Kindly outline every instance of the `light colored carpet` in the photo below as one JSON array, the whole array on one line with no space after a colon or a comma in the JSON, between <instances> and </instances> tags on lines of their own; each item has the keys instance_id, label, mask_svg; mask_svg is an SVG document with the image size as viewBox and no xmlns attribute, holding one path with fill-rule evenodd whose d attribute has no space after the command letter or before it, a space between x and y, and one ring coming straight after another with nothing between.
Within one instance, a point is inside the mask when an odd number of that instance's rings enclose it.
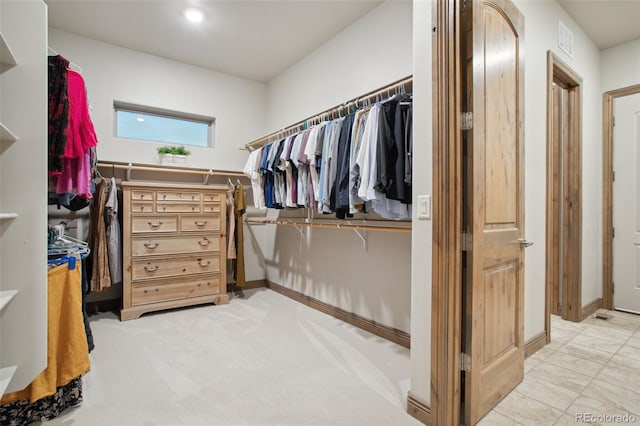
<instances>
[{"instance_id":1,"label":"light colored carpet","mask_svg":"<svg viewBox=\"0 0 640 426\"><path fill-rule=\"evenodd\" d=\"M137 320L121 322L111 312L90 317L96 346L91 356L92 369L84 378L84 402L79 406L44 424L69 425L406 425L421 425L405 411L410 372L409 350L300 304L267 289L246 290L244 298L233 298L229 305L197 307L145 315Z\"/></svg>"}]
</instances>

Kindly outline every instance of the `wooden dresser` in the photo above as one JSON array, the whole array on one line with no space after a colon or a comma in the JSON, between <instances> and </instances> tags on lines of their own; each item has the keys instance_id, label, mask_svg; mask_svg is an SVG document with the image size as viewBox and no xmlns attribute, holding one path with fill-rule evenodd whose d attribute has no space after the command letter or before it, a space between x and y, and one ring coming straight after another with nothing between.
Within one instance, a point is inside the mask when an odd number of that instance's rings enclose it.
<instances>
[{"instance_id":1,"label":"wooden dresser","mask_svg":"<svg viewBox=\"0 0 640 426\"><path fill-rule=\"evenodd\" d=\"M226 186L189 185L140 182L123 182L123 306L121 312L121 320L134 319L147 312L206 303L224 304L230 301L226 292Z\"/></svg>"}]
</instances>

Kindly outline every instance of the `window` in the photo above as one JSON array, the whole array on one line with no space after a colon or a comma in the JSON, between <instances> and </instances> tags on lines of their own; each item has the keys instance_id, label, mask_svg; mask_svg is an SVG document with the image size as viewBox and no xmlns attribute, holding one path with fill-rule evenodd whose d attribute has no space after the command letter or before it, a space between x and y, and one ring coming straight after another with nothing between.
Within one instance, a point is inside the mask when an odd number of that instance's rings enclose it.
<instances>
[{"instance_id":1,"label":"window","mask_svg":"<svg viewBox=\"0 0 640 426\"><path fill-rule=\"evenodd\" d=\"M184 113L118 102L114 102L115 118L115 136L119 138L141 140L166 144L198 146L203 147L214 147L214 130L215 118Z\"/></svg>"}]
</instances>

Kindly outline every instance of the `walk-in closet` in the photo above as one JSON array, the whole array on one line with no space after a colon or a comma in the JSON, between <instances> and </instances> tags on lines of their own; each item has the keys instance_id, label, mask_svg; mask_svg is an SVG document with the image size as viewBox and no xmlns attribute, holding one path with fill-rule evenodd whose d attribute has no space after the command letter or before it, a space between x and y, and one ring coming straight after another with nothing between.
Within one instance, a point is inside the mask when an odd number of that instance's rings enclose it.
<instances>
[{"instance_id":1,"label":"walk-in closet","mask_svg":"<svg viewBox=\"0 0 640 426\"><path fill-rule=\"evenodd\" d=\"M605 43L567 0L424 1L420 0L241 0L164 1L0 0L0 425L388 425L521 424L563 424L581 408L636 416L640 395L626 384L640 376L627 359L636 352L640 321L612 307L611 242L607 198L616 181L608 173L610 150L603 153L601 134L612 136L612 106L602 105L602 92L620 97L637 92L640 34ZM571 78L569 134L554 128L547 72ZM570 318L558 319L550 305L553 290L572 303ZM579 343L613 336L621 340L586 349ZM576 149L569 157L557 143L565 136ZM560 252L565 236L581 255ZM564 207L571 211L572 227L561 228ZM591 377L560 382L567 371ZM567 177L551 171L570 163ZM571 267L569 278L548 275ZM620 27L630 26L616 5ZM563 201L553 197L567 191L574 197ZM609 336L598 328L617 327ZM555 192L565 181L575 186ZM608 316L606 326L592 316Z\"/></svg>"}]
</instances>

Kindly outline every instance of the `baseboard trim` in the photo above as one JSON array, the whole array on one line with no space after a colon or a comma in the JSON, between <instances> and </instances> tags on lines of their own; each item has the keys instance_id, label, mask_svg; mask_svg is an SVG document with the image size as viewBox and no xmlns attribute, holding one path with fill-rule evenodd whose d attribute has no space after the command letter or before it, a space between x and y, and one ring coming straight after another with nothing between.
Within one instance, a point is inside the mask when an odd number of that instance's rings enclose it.
<instances>
[{"instance_id":1,"label":"baseboard trim","mask_svg":"<svg viewBox=\"0 0 640 426\"><path fill-rule=\"evenodd\" d=\"M266 280L266 287L292 299L355 326L398 344L406 348L410 348L410 334L400 330L384 325L363 317L356 314L328 304L314 298L272 282Z\"/></svg>"},{"instance_id":2,"label":"baseboard trim","mask_svg":"<svg viewBox=\"0 0 640 426\"><path fill-rule=\"evenodd\" d=\"M525 342L525 358L527 358L542 348L547 344L547 335L545 330L537 335Z\"/></svg>"},{"instance_id":3,"label":"baseboard trim","mask_svg":"<svg viewBox=\"0 0 640 426\"><path fill-rule=\"evenodd\" d=\"M407 398L407 413L426 425L430 425L431 415L431 411L429 406L417 399L409 392Z\"/></svg>"},{"instance_id":4,"label":"baseboard trim","mask_svg":"<svg viewBox=\"0 0 640 426\"><path fill-rule=\"evenodd\" d=\"M597 298L591 302L586 305L582 307L581 314L581 321L596 313L596 311L602 307L603 300L601 298Z\"/></svg>"},{"instance_id":5,"label":"baseboard trim","mask_svg":"<svg viewBox=\"0 0 640 426\"><path fill-rule=\"evenodd\" d=\"M231 282L232 283L227 283L227 290L228 292L253 289L266 287L268 282L264 279L260 280L246 281L244 287L236 287L235 283Z\"/></svg>"}]
</instances>

